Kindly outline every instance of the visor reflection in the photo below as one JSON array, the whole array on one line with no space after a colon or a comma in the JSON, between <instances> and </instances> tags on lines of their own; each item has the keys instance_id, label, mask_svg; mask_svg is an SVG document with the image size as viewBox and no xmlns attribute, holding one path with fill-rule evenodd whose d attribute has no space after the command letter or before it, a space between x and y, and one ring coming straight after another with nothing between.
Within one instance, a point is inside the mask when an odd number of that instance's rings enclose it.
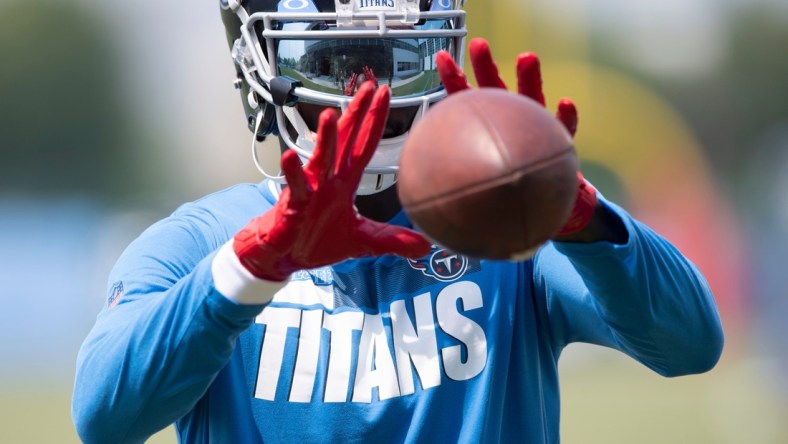
<instances>
[{"instance_id":1,"label":"visor reflection","mask_svg":"<svg viewBox=\"0 0 788 444\"><path fill-rule=\"evenodd\" d=\"M393 97L404 97L424 94L438 89L441 85L434 58L439 50L451 51L452 40L448 38L390 39L352 38L349 39L315 40L280 40L277 49L277 75L285 75L302 82L304 87L330 94L350 96L354 94L357 88L366 80L372 80L381 85L390 85Z\"/></svg>"}]
</instances>

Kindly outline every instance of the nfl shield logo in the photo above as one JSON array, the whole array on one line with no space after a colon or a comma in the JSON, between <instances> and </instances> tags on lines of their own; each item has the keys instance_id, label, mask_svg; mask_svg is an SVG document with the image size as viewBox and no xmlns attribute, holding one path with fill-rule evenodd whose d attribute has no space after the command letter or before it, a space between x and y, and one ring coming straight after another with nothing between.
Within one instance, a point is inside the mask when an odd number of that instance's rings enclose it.
<instances>
[{"instance_id":1,"label":"nfl shield logo","mask_svg":"<svg viewBox=\"0 0 788 444\"><path fill-rule=\"evenodd\" d=\"M124 294L124 290L122 281L118 281L112 285L110 290L109 295L107 302L109 308L113 308L117 304Z\"/></svg>"}]
</instances>

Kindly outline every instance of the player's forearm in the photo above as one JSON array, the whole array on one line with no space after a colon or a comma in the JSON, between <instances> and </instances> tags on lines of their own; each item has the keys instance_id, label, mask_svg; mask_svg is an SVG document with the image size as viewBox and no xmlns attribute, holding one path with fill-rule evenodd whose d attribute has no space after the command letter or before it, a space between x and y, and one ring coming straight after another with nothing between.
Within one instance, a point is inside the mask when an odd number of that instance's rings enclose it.
<instances>
[{"instance_id":1,"label":"player's forearm","mask_svg":"<svg viewBox=\"0 0 788 444\"><path fill-rule=\"evenodd\" d=\"M554 238L555 241L564 242L589 243L603 241L618 244L623 244L627 242L628 236L627 230L620 217L613 212L604 204L598 200L593 216L587 226L580 231L575 233L563 235L559 235Z\"/></svg>"},{"instance_id":2,"label":"player's forearm","mask_svg":"<svg viewBox=\"0 0 788 444\"><path fill-rule=\"evenodd\" d=\"M712 294L704 278L694 265L665 240L646 227L630 218L620 211L622 223L628 231L626 242L619 244L604 242L586 246L581 244L556 243L557 249L567 255L601 309L601 316L611 329L621 348L662 375L677 375L707 371L716 363L721 352L723 337L720 321Z\"/></svg>"},{"instance_id":3,"label":"player's forearm","mask_svg":"<svg viewBox=\"0 0 788 444\"><path fill-rule=\"evenodd\" d=\"M210 259L205 259L186 277L164 292L148 294L126 295L124 303L102 313L79 353L73 405L73 418L83 442L138 442L170 424L192 408L231 356L237 336L251 324L260 306L235 304L213 289Z\"/></svg>"}]
</instances>

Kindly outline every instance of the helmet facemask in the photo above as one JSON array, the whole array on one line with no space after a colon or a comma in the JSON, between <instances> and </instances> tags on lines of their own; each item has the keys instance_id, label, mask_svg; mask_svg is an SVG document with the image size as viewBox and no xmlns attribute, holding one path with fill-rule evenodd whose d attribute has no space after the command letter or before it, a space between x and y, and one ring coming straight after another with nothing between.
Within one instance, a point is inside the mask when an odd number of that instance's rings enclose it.
<instances>
[{"instance_id":1,"label":"helmet facemask","mask_svg":"<svg viewBox=\"0 0 788 444\"><path fill-rule=\"evenodd\" d=\"M226 12L233 12L240 20L240 36L232 42L232 52L239 74L249 87L248 108L255 111L255 132L258 138L268 133L275 133L306 162L311 158L315 140L314 127L310 128L298 105L332 107L345 110L358 86L366 79L392 88L391 109L415 116L395 134L385 134L366 170L357 194L374 194L395 184L400 153L409 129L431 105L446 96L437 73L435 55L441 50L447 50L461 67L466 32L464 11L459 9L461 0L335 0L333 12L320 12L311 0L281 0L276 7L277 11L250 11L232 1L223 6ZM275 110L275 122L265 120L272 106ZM269 178L284 183L283 177L266 174L258 164L258 168Z\"/></svg>"}]
</instances>

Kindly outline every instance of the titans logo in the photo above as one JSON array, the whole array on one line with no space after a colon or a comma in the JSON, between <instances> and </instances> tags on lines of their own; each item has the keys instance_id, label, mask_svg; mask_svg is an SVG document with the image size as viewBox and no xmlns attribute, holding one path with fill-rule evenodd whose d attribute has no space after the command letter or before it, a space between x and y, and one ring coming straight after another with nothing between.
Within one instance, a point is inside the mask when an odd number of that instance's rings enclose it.
<instances>
[{"instance_id":1,"label":"titans logo","mask_svg":"<svg viewBox=\"0 0 788 444\"><path fill-rule=\"evenodd\" d=\"M409 264L412 268L420 271L425 275L436 279L443 282L449 282L458 279L465 274L469 266L469 261L467 257L458 254L434 245L431 254L419 259L408 259Z\"/></svg>"}]
</instances>

